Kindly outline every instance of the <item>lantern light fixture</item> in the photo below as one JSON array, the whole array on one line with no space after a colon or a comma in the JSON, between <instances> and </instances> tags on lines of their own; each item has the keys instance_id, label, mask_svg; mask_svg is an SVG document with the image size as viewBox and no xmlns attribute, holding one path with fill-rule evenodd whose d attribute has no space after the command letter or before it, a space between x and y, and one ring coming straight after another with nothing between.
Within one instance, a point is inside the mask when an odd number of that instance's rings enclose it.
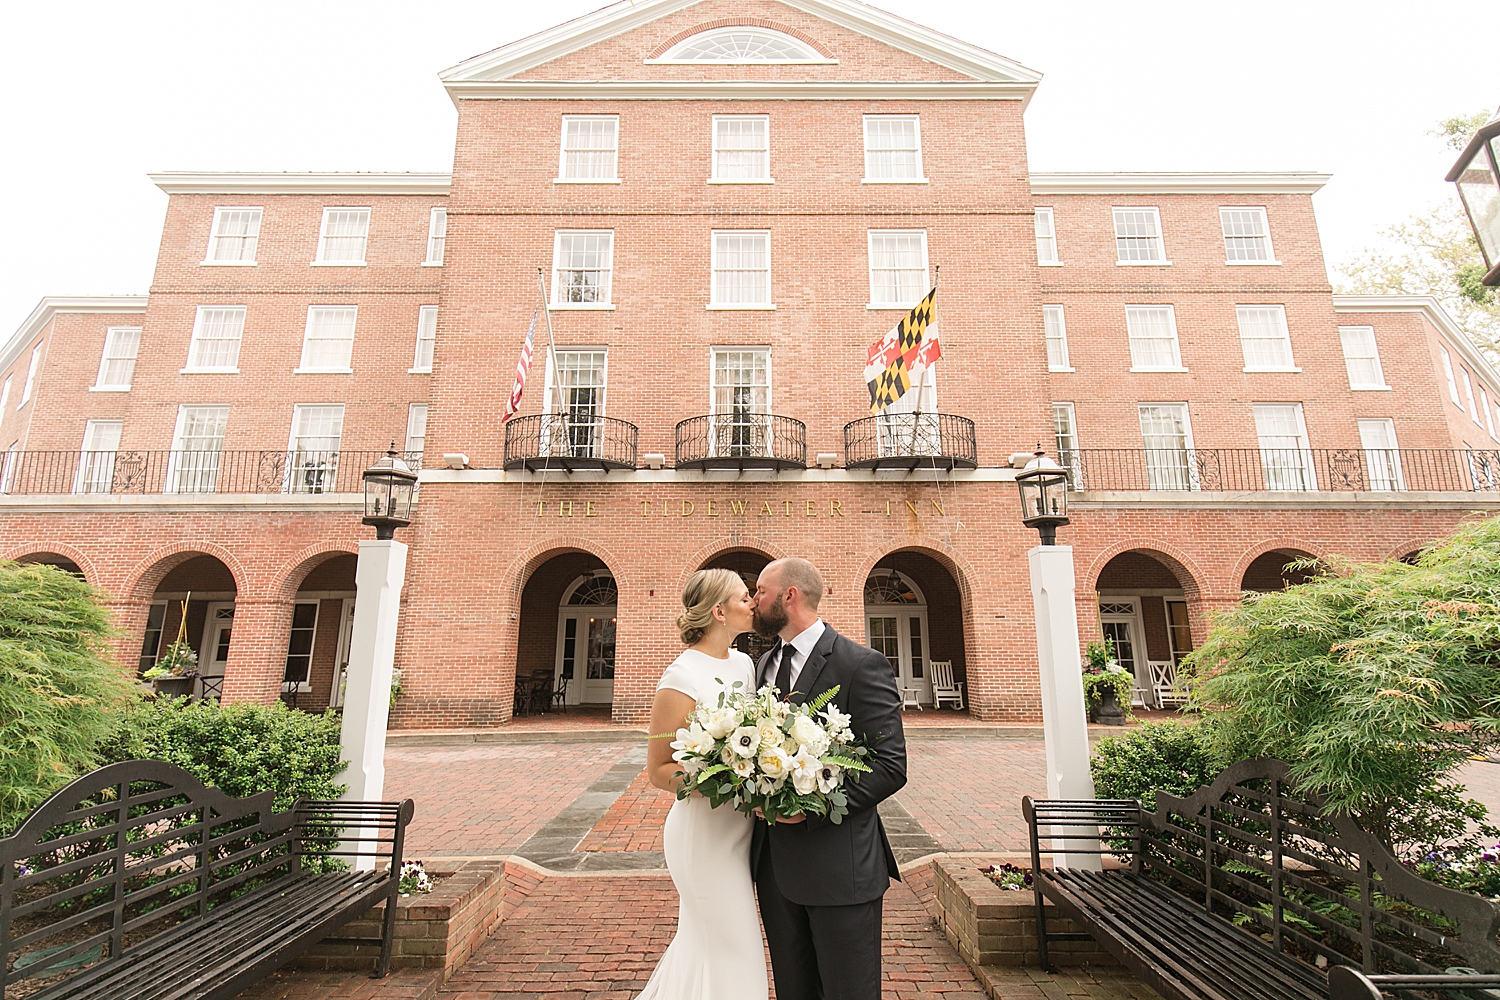
<instances>
[{"instance_id":1,"label":"lantern light fixture","mask_svg":"<svg viewBox=\"0 0 1500 1000\"><path fill-rule=\"evenodd\" d=\"M388 452L362 474L365 498L363 523L376 527L377 540L393 540L395 529L409 525L411 521L411 510L418 478L395 449L393 442Z\"/></svg>"},{"instance_id":2,"label":"lantern light fixture","mask_svg":"<svg viewBox=\"0 0 1500 1000\"><path fill-rule=\"evenodd\" d=\"M1497 114L1474 134L1446 178L1455 184L1483 257L1486 274L1480 279L1483 286L1500 286L1500 110Z\"/></svg>"},{"instance_id":3,"label":"lantern light fixture","mask_svg":"<svg viewBox=\"0 0 1500 1000\"><path fill-rule=\"evenodd\" d=\"M1068 524L1067 507L1068 472L1038 448L1034 453L1034 457L1016 477L1023 513L1022 521L1026 526L1036 528L1042 545L1056 545L1056 527Z\"/></svg>"}]
</instances>

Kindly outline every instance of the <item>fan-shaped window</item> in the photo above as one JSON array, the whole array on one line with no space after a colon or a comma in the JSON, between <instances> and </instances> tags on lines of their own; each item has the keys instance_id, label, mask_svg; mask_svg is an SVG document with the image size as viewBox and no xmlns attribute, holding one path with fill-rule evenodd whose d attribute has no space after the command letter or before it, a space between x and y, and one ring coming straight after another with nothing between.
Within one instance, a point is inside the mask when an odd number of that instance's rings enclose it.
<instances>
[{"instance_id":1,"label":"fan-shaped window","mask_svg":"<svg viewBox=\"0 0 1500 1000\"><path fill-rule=\"evenodd\" d=\"M769 29L745 27L709 30L690 37L677 44L659 59L665 62L719 62L744 63L828 62L826 58L805 43L791 36Z\"/></svg>"},{"instance_id":2,"label":"fan-shaped window","mask_svg":"<svg viewBox=\"0 0 1500 1000\"><path fill-rule=\"evenodd\" d=\"M606 572L602 571L594 575L587 576L574 585L564 603L568 605L605 606L616 606L618 602L618 590L614 579Z\"/></svg>"},{"instance_id":3,"label":"fan-shaped window","mask_svg":"<svg viewBox=\"0 0 1500 1000\"><path fill-rule=\"evenodd\" d=\"M877 571L868 578L864 588L864 602L866 606L891 605L919 605L925 602L914 586L900 574L894 571Z\"/></svg>"}]
</instances>

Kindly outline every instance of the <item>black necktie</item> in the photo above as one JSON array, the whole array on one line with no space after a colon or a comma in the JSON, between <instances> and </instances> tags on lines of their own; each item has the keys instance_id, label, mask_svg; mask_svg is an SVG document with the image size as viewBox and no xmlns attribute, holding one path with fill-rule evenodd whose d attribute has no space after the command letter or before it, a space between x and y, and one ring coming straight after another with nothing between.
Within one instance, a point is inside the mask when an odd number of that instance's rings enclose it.
<instances>
[{"instance_id":1,"label":"black necktie","mask_svg":"<svg viewBox=\"0 0 1500 1000\"><path fill-rule=\"evenodd\" d=\"M792 661L796 651L795 647L790 644L783 644L781 660L776 679L776 685L783 700L788 700L792 687Z\"/></svg>"}]
</instances>

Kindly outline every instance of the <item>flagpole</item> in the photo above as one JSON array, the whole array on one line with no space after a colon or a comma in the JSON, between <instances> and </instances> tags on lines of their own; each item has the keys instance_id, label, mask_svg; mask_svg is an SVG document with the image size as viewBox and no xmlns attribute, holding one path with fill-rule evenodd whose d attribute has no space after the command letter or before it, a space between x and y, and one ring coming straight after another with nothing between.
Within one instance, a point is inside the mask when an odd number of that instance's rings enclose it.
<instances>
[{"instance_id":1,"label":"flagpole","mask_svg":"<svg viewBox=\"0 0 1500 1000\"><path fill-rule=\"evenodd\" d=\"M910 442L910 455L915 456L916 452L917 437L922 411L922 390L932 364L928 363L924 368L921 381L916 388L916 404L914 410L913 427ZM933 298L933 313L928 325L929 329L937 325L937 300L934 293ZM940 271L940 265L934 265L933 292L937 290ZM934 377L934 392L935 390L935 375Z\"/></svg>"},{"instance_id":2,"label":"flagpole","mask_svg":"<svg viewBox=\"0 0 1500 1000\"><path fill-rule=\"evenodd\" d=\"M557 395L557 399L559 415L565 428L567 423L567 416L564 396L561 385L561 373L557 365L555 351L555 343L551 321L548 294L542 268L538 266L537 271L539 286L542 297L542 308L546 317L549 342L548 366L553 370L553 387Z\"/></svg>"}]
</instances>

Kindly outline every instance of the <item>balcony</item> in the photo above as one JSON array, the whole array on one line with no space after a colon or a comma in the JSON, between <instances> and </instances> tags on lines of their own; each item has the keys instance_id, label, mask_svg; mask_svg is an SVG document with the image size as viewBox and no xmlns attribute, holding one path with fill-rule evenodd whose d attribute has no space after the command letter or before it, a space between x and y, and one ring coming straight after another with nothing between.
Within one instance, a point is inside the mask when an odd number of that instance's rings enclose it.
<instances>
[{"instance_id":1,"label":"balcony","mask_svg":"<svg viewBox=\"0 0 1500 1000\"><path fill-rule=\"evenodd\" d=\"M974 422L964 417L947 414L896 413L879 415L850 422L844 428L846 468L889 469L914 470L920 468L951 470L957 468L972 469L977 467L977 453Z\"/></svg>"},{"instance_id":2,"label":"balcony","mask_svg":"<svg viewBox=\"0 0 1500 1000\"><path fill-rule=\"evenodd\" d=\"M0 495L237 495L362 493L362 472L386 453L382 451L306 451L281 449L250 451L183 450L171 451L17 451L0 456ZM421 452L407 454L407 462L420 465Z\"/></svg>"},{"instance_id":3,"label":"balcony","mask_svg":"<svg viewBox=\"0 0 1500 1000\"><path fill-rule=\"evenodd\" d=\"M523 467L532 471L559 469L571 473L577 470L605 471L636 468L638 428L632 424L610 417L561 413L534 415L514 418L505 425L504 468L508 470Z\"/></svg>"},{"instance_id":4,"label":"balcony","mask_svg":"<svg viewBox=\"0 0 1500 1000\"><path fill-rule=\"evenodd\" d=\"M1070 471L1071 489L1092 492L1132 491L1275 492L1500 492L1500 452L1439 449L1261 449L1181 448L1177 449L1084 449L1063 453L1059 461Z\"/></svg>"},{"instance_id":5,"label":"balcony","mask_svg":"<svg viewBox=\"0 0 1500 1000\"><path fill-rule=\"evenodd\" d=\"M789 417L767 414L738 412L722 415L697 416L679 422L676 427L675 464L677 468L693 468L706 470L789 469L806 468L806 428L802 422Z\"/></svg>"}]
</instances>

